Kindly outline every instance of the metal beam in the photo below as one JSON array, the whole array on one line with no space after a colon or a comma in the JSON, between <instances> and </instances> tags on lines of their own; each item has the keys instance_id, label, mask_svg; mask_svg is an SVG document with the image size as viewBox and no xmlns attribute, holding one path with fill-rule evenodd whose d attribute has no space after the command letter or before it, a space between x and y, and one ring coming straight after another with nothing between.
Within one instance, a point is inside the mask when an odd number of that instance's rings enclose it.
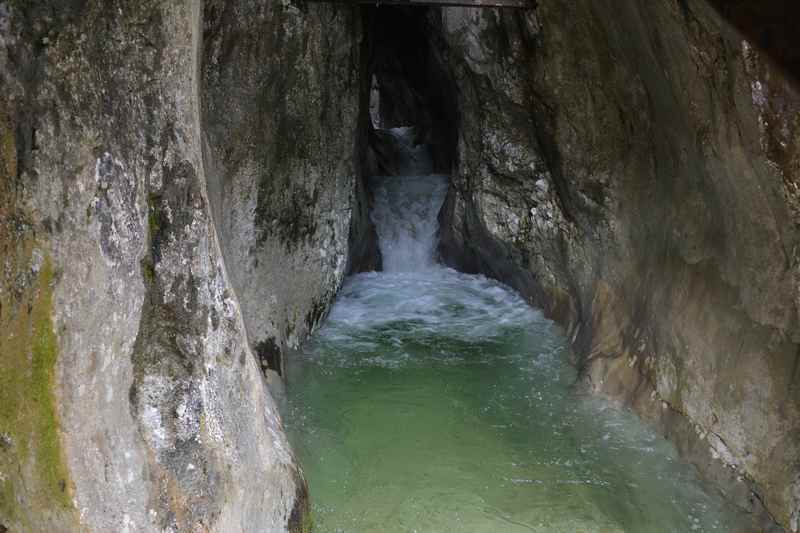
<instances>
[{"instance_id":1,"label":"metal beam","mask_svg":"<svg viewBox=\"0 0 800 533\"><path fill-rule=\"evenodd\" d=\"M528 8L533 7L533 0L307 0L312 2L343 3L379 6L432 6L447 7L451 6L478 7L488 8L492 7L511 8Z\"/></svg>"}]
</instances>

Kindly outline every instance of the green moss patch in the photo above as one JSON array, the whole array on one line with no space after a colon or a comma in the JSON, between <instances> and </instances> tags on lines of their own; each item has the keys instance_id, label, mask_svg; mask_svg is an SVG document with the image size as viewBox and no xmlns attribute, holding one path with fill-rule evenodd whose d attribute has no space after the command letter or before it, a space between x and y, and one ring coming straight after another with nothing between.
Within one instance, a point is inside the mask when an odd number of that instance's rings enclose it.
<instances>
[{"instance_id":1,"label":"green moss patch","mask_svg":"<svg viewBox=\"0 0 800 533\"><path fill-rule=\"evenodd\" d=\"M53 268L49 259L45 259L36 274L30 270L12 280L4 280L0 300L0 425L0 436L4 442L0 455L0 471L3 475L0 484L0 516L8 520L26 522L25 515L38 513L43 510L63 510L71 507L67 472L60 445L59 424L55 402L55 371L58 349L51 316ZM5 242L4 249L15 248L17 273L25 272L31 265L31 243L13 245ZM28 513L20 513L20 502L26 509Z\"/></svg>"},{"instance_id":2,"label":"green moss patch","mask_svg":"<svg viewBox=\"0 0 800 533\"><path fill-rule=\"evenodd\" d=\"M2 167L0 167L0 175L8 176L8 179L15 177L17 173L16 146L13 129L8 126L8 119L5 113L0 113L0 160L2 160Z\"/></svg>"},{"instance_id":3,"label":"green moss patch","mask_svg":"<svg viewBox=\"0 0 800 533\"><path fill-rule=\"evenodd\" d=\"M0 525L11 531L48 531L57 523L68 529L71 522L77 527L77 515L71 504L71 489L61 445L55 394L58 347L52 319L54 266L46 255L33 254L37 244L32 223L17 200L15 189L18 171L16 136L13 115L13 105L0 95Z\"/></svg>"}]
</instances>

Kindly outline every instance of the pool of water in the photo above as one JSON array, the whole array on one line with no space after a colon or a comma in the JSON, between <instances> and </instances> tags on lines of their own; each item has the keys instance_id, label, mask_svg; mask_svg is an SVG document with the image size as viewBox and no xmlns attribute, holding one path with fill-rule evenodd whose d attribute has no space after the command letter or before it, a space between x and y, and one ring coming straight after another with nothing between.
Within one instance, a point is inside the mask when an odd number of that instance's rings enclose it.
<instances>
[{"instance_id":1,"label":"pool of water","mask_svg":"<svg viewBox=\"0 0 800 533\"><path fill-rule=\"evenodd\" d=\"M575 391L575 371L566 361L566 343L558 328L502 284L444 269L422 273L361 274L348 280L325 326L290 367L285 422L310 486L317 531L379 532L516 531L569 532L673 532L734 530L736 515L699 483L692 469L678 460L670 444L642 425L633 415Z\"/></svg>"},{"instance_id":2,"label":"pool of water","mask_svg":"<svg viewBox=\"0 0 800 533\"><path fill-rule=\"evenodd\" d=\"M374 185L376 204L373 214L387 271L356 275L347 280L325 324L288 366L284 422L310 486L315 532L649 532L736 531L737 514L698 481L693 469L677 459L674 449L630 413L578 392L576 371L567 363L568 347L560 329L499 282L442 268L433 261L437 213L448 183L442 175L378 179Z\"/></svg>"}]
</instances>

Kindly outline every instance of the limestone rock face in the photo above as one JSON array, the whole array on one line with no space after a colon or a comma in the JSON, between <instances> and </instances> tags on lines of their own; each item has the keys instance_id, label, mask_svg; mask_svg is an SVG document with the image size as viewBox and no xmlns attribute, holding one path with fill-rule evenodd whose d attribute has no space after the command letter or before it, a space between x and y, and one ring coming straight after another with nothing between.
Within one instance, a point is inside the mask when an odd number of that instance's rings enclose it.
<instances>
[{"instance_id":1,"label":"limestone rock face","mask_svg":"<svg viewBox=\"0 0 800 533\"><path fill-rule=\"evenodd\" d=\"M361 87L361 20L358 8L311 4L302 10L289 1L267 2L254 0L240 2L206 1L203 79L204 131L207 136L206 163L214 211L231 280L239 296L251 341L265 365L280 372L282 352L287 348L296 348L324 315L347 270L371 267L362 257L349 257L350 243L370 240L366 196L362 184L355 141L359 136Z\"/></svg>"},{"instance_id":2,"label":"limestone rock face","mask_svg":"<svg viewBox=\"0 0 800 533\"><path fill-rule=\"evenodd\" d=\"M703 1L653 1L541 1L536 9L523 12L446 8L440 22L458 91L460 118L459 163L442 217L444 232L442 254L452 265L486 273L512 284L565 325L587 382L596 390L622 400L653 421L732 498L752 510L755 520L776 521L790 531L800 531L800 367L798 356L798 182L800 178L800 95L786 77Z\"/></svg>"},{"instance_id":3,"label":"limestone rock face","mask_svg":"<svg viewBox=\"0 0 800 533\"><path fill-rule=\"evenodd\" d=\"M368 99L373 77L405 104L386 111L389 123L419 116L426 142L437 148L436 172L455 168L442 221L442 258L464 270L484 272L511 284L565 325L587 383L595 390L626 402L659 426L730 497L752 511L755 528L773 523L800 532L800 354L798 255L800 211L800 95L785 75L702 0L551 0L529 11L453 8L404 13L424 31L409 35L417 48L388 48L394 18L350 6L283 0L39 0L0 0L0 531L297 531L307 527L307 492L261 370L281 372L283 359L322 319L346 272L376 267L377 256L361 169L370 167ZM397 72L411 73L405 85L390 85ZM420 101L438 108L418 115Z\"/></svg>"},{"instance_id":4,"label":"limestone rock face","mask_svg":"<svg viewBox=\"0 0 800 533\"><path fill-rule=\"evenodd\" d=\"M0 529L14 531L282 531L306 528L307 488L283 433L281 421L245 331L249 327L256 338L296 344L324 313L346 270L358 261L350 259L350 242L368 231L357 202L360 187L353 164L358 113L358 18L351 8L301 11L290 2L138 1L0 2L0 158L0 321ZM334 18L333 30L323 36L322 23Z\"/></svg>"}]
</instances>

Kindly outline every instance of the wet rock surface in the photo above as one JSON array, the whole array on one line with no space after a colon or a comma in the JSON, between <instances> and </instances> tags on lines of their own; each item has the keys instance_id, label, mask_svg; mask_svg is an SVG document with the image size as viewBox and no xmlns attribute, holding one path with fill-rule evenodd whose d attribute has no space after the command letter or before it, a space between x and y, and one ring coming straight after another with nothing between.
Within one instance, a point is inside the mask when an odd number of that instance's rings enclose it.
<instances>
[{"instance_id":1,"label":"wet rock surface","mask_svg":"<svg viewBox=\"0 0 800 533\"><path fill-rule=\"evenodd\" d=\"M728 496L752 512L755 527L800 530L800 390L798 258L800 100L795 83L758 48L786 50L779 64L795 69L795 48L780 47L787 33L768 34L775 20L743 27L747 6L733 8L735 28L701 0L540 2L534 11L452 9L403 12L418 46L386 56L390 12L282 0L271 2L72 0L0 3L0 530L67 531L277 531L307 528L307 492L261 370L282 371L284 358L323 318L345 274L379 265L363 173L380 159L367 156L380 145L369 123L368 104L373 75L395 107L384 108L386 126L419 121L421 141L434 147L436 172L455 171L443 212L441 257L468 272L483 272L509 283L566 326L586 383L652 419Z\"/></svg>"},{"instance_id":2,"label":"wet rock surface","mask_svg":"<svg viewBox=\"0 0 800 533\"><path fill-rule=\"evenodd\" d=\"M348 270L371 269L370 256L376 248L351 254L374 233L367 216L367 196L363 186L355 141L360 134L361 64L361 16L357 7L251 1L234 3L205 2L202 86L206 162L212 206L228 270L242 306L251 344L274 344L280 353L276 365L286 348L296 348L323 316Z\"/></svg>"},{"instance_id":3,"label":"wet rock surface","mask_svg":"<svg viewBox=\"0 0 800 533\"><path fill-rule=\"evenodd\" d=\"M527 14L456 8L444 10L440 27L449 44L446 54L458 87L460 117L459 166L442 218L445 230L441 253L450 263L469 271L481 271L512 284L566 326L586 381L593 389L624 401L658 425L700 469L733 499L752 511L756 529L775 522L794 532L800 527L797 493L800 422L797 352L797 200L800 106L797 90L775 65L702 1L646 3L544 2Z\"/></svg>"},{"instance_id":4,"label":"wet rock surface","mask_svg":"<svg viewBox=\"0 0 800 533\"><path fill-rule=\"evenodd\" d=\"M4 387L0 428L10 444L0 449L0 522L11 531L279 531L306 527L307 491L246 332L248 323L257 342L276 324L279 343L301 339L321 317L349 265L349 242L367 228L351 228L350 205L355 202L353 110L359 96L348 93L358 71L357 34L344 38L358 23L353 10L302 10L289 2L271 2L267 8L243 3L234 16L221 3L181 2L53 2L0 4L2 55L0 220L2 321L0 373L18 388ZM317 78L306 54L330 50L321 43L303 48L323 15L353 19L341 25L334 57L317 57L318 64L337 69ZM341 141L319 157L321 168L306 160L306 151L318 150L326 133ZM271 49L276 40L286 45L274 63L265 62L250 45ZM272 85L276 72L298 71L294 84ZM330 109L340 113L324 124L331 132L318 129L316 113ZM273 26L248 42L243 33L264 21ZM254 272L274 295L250 291ZM239 209L237 225L219 214L219 209ZM273 123L278 108L286 109L277 132ZM352 104L329 106L333 94ZM340 63L353 45L353 65ZM243 38L226 41L228 29ZM217 54L233 54L223 66ZM222 67L236 68L237 79ZM311 140L310 119L318 137ZM238 258L239 245L248 260Z\"/></svg>"}]
</instances>

